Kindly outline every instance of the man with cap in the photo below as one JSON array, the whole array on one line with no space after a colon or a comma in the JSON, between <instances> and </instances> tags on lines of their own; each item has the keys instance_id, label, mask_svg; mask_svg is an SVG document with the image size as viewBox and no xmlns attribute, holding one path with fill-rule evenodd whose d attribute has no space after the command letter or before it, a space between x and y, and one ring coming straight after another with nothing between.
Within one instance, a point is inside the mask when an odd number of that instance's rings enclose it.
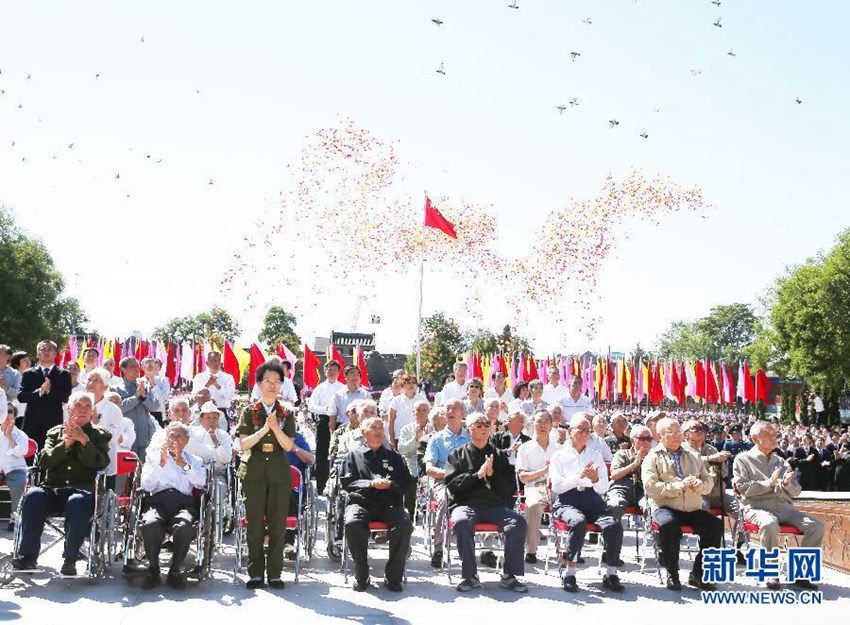
<instances>
[{"instance_id":1,"label":"man with cap","mask_svg":"<svg viewBox=\"0 0 850 625\"><path fill-rule=\"evenodd\" d=\"M739 453L746 451L753 445L743 440L743 426L740 424L736 424L731 427L729 431L731 439L725 443L723 450L730 453L726 460L727 466L727 471L725 481L726 488L731 488L731 478L734 459Z\"/></svg>"},{"instance_id":2,"label":"man with cap","mask_svg":"<svg viewBox=\"0 0 850 625\"><path fill-rule=\"evenodd\" d=\"M644 425L634 425L631 429L630 435L631 445L630 449L621 449L614 454L610 469L611 474L610 478L611 484L606 494L606 499L615 517L621 519L625 508L632 507L644 509L646 505L643 484L641 480L641 466L644 459L651 449L653 442L652 432Z\"/></svg>"},{"instance_id":3,"label":"man with cap","mask_svg":"<svg viewBox=\"0 0 850 625\"><path fill-rule=\"evenodd\" d=\"M608 570L603 577L603 586L615 592L622 592L624 588L619 579L617 572L623 538L623 527L603 498L609 483L607 468L599 450L587 445L593 428L587 413L580 412L571 415L569 439L553 456L550 466L551 489L558 497L552 516L568 526L566 552L566 571L562 581L564 590L571 592L577 592L575 565L583 544L588 523L594 523L602 529L605 546L604 560Z\"/></svg>"},{"instance_id":4,"label":"man with cap","mask_svg":"<svg viewBox=\"0 0 850 625\"><path fill-rule=\"evenodd\" d=\"M524 573L524 562L523 557L527 526L525 519L513 509L506 507L505 503L515 490L514 468L509 464L507 451L495 448L489 441L489 421L483 413L472 413L466 417L466 426L470 434L471 442L456 449L448 455L445 476L454 535L462 563L462 580L456 588L463 593L481 587L477 574L474 531L476 523L489 523L498 526L504 535L504 566L500 587L520 593L527 592L527 587L516 578Z\"/></svg>"}]
</instances>

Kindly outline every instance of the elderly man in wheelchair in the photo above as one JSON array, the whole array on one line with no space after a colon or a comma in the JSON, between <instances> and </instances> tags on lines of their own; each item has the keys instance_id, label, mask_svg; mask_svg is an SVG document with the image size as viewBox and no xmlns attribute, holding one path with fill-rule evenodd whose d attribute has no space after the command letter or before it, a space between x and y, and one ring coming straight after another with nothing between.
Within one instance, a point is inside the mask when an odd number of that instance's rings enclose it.
<instances>
[{"instance_id":1,"label":"elderly man in wheelchair","mask_svg":"<svg viewBox=\"0 0 850 625\"><path fill-rule=\"evenodd\" d=\"M85 538L90 531L96 496L96 481L109 465L109 432L91 422L94 408L94 397L89 393L80 391L72 394L68 402L70 417L66 423L55 426L48 431L44 448L39 458L38 467L45 472L41 484L27 489L21 503L20 534L16 538L17 549L10 565L17 572L37 570L42 535L47 517L65 514L63 564L60 572L64 577L77 575L76 565Z\"/></svg>"},{"instance_id":2,"label":"elderly man in wheelchair","mask_svg":"<svg viewBox=\"0 0 850 625\"><path fill-rule=\"evenodd\" d=\"M202 459L187 453L185 449L190 437L189 427L175 420L168 425L164 442L156 453L150 447L142 470L140 486L147 493L142 500L141 531L149 567L142 583L143 589L152 589L161 583L159 560L160 551L168 531L172 535L173 553L167 583L175 589L185 588L186 581L181 569L197 530L194 526L199 514L199 502L193 495L194 490L203 488L206 484L207 474Z\"/></svg>"}]
</instances>

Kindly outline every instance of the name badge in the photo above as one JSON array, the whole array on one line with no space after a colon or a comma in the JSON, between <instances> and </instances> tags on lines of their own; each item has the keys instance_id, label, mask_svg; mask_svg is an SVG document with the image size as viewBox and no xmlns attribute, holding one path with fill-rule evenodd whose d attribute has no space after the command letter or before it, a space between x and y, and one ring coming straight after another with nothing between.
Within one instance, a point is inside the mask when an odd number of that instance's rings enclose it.
<instances>
[{"instance_id":1,"label":"name badge","mask_svg":"<svg viewBox=\"0 0 850 625\"><path fill-rule=\"evenodd\" d=\"M264 443L263 445L262 443L261 451L265 453L272 453L274 450L274 445L271 443Z\"/></svg>"}]
</instances>

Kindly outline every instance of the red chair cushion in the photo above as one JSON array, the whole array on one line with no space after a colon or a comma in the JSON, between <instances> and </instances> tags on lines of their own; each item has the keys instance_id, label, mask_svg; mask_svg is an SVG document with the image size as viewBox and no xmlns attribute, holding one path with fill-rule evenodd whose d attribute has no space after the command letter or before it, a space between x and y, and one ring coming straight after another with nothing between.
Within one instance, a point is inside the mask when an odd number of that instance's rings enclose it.
<instances>
[{"instance_id":1,"label":"red chair cushion","mask_svg":"<svg viewBox=\"0 0 850 625\"><path fill-rule=\"evenodd\" d=\"M132 473L137 469L138 463L138 458L136 454L130 451L118 451L116 458L117 462L116 467L116 475L126 475Z\"/></svg>"},{"instance_id":2,"label":"red chair cushion","mask_svg":"<svg viewBox=\"0 0 850 625\"><path fill-rule=\"evenodd\" d=\"M130 505L131 501L131 500L129 496L118 496L117 499L117 505L120 507L126 507Z\"/></svg>"},{"instance_id":3,"label":"red chair cushion","mask_svg":"<svg viewBox=\"0 0 850 625\"><path fill-rule=\"evenodd\" d=\"M286 521L286 525L287 529L296 529L298 526L298 518L296 517L287 517Z\"/></svg>"},{"instance_id":4,"label":"red chair cushion","mask_svg":"<svg viewBox=\"0 0 850 625\"><path fill-rule=\"evenodd\" d=\"M624 510L624 514L641 515L643 514L643 511L638 507L625 507Z\"/></svg>"},{"instance_id":5,"label":"red chair cushion","mask_svg":"<svg viewBox=\"0 0 850 625\"><path fill-rule=\"evenodd\" d=\"M724 514L723 509L719 507L711 507L709 511L714 516L723 516Z\"/></svg>"},{"instance_id":6,"label":"red chair cushion","mask_svg":"<svg viewBox=\"0 0 850 625\"><path fill-rule=\"evenodd\" d=\"M559 520L554 520L554 526L556 530L565 532L570 530L570 526L563 521ZM600 533L602 530L599 526L594 523L587 523L587 531L590 532Z\"/></svg>"},{"instance_id":7,"label":"red chair cushion","mask_svg":"<svg viewBox=\"0 0 850 625\"><path fill-rule=\"evenodd\" d=\"M501 531L498 525L486 523L476 523L474 530L477 532L499 532Z\"/></svg>"},{"instance_id":8,"label":"red chair cushion","mask_svg":"<svg viewBox=\"0 0 850 625\"><path fill-rule=\"evenodd\" d=\"M787 525L780 525L779 530L780 534L799 535L803 535L803 532L795 526ZM747 532L756 533L760 532L760 526L750 522L743 522L743 530Z\"/></svg>"},{"instance_id":9,"label":"red chair cushion","mask_svg":"<svg viewBox=\"0 0 850 625\"><path fill-rule=\"evenodd\" d=\"M693 534L695 533L692 527L688 525L680 525L680 528L683 534ZM658 531L659 527L657 523L654 520L652 523L652 528L654 531Z\"/></svg>"},{"instance_id":10,"label":"red chair cushion","mask_svg":"<svg viewBox=\"0 0 850 625\"><path fill-rule=\"evenodd\" d=\"M383 522L375 521L371 521L369 524L369 529L372 531L389 530L389 525Z\"/></svg>"}]
</instances>

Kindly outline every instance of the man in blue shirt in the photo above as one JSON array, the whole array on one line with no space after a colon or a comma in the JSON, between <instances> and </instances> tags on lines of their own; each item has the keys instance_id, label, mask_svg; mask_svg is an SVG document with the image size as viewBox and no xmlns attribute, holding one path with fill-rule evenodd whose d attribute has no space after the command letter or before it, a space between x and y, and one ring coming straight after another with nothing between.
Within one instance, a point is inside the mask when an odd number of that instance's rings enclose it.
<instances>
[{"instance_id":1,"label":"man in blue shirt","mask_svg":"<svg viewBox=\"0 0 850 625\"><path fill-rule=\"evenodd\" d=\"M8 401L10 402L16 399L20 390L21 382L21 373L8 365L12 355L12 349L7 345L0 345L0 389L4 390Z\"/></svg>"},{"instance_id":2,"label":"man in blue shirt","mask_svg":"<svg viewBox=\"0 0 850 625\"><path fill-rule=\"evenodd\" d=\"M431 487L432 497L437 505L433 539L434 547L431 563L433 567L438 568L442 567L444 532L447 506L445 480L445 468L449 454L456 449L470 442L470 435L463 426L465 415L464 403L460 400L451 400L446 405L446 427L438 432L434 433L429 441L424 457L426 473L431 479Z\"/></svg>"},{"instance_id":3,"label":"man in blue shirt","mask_svg":"<svg viewBox=\"0 0 850 625\"><path fill-rule=\"evenodd\" d=\"M306 468L313 465L315 461L315 457L306 439L299 430L294 439L295 443L293 449L287 453L288 455L290 466L299 470L302 474L302 478L306 483L307 477L304 472ZM287 529L286 534L284 550L284 557L292 561L296 556L295 541L296 529ZM306 504L303 498L306 494L306 489L302 486L294 489L292 494L289 499L289 509L288 516L292 517L296 517L298 513L298 492L302 491L302 505Z\"/></svg>"}]
</instances>

